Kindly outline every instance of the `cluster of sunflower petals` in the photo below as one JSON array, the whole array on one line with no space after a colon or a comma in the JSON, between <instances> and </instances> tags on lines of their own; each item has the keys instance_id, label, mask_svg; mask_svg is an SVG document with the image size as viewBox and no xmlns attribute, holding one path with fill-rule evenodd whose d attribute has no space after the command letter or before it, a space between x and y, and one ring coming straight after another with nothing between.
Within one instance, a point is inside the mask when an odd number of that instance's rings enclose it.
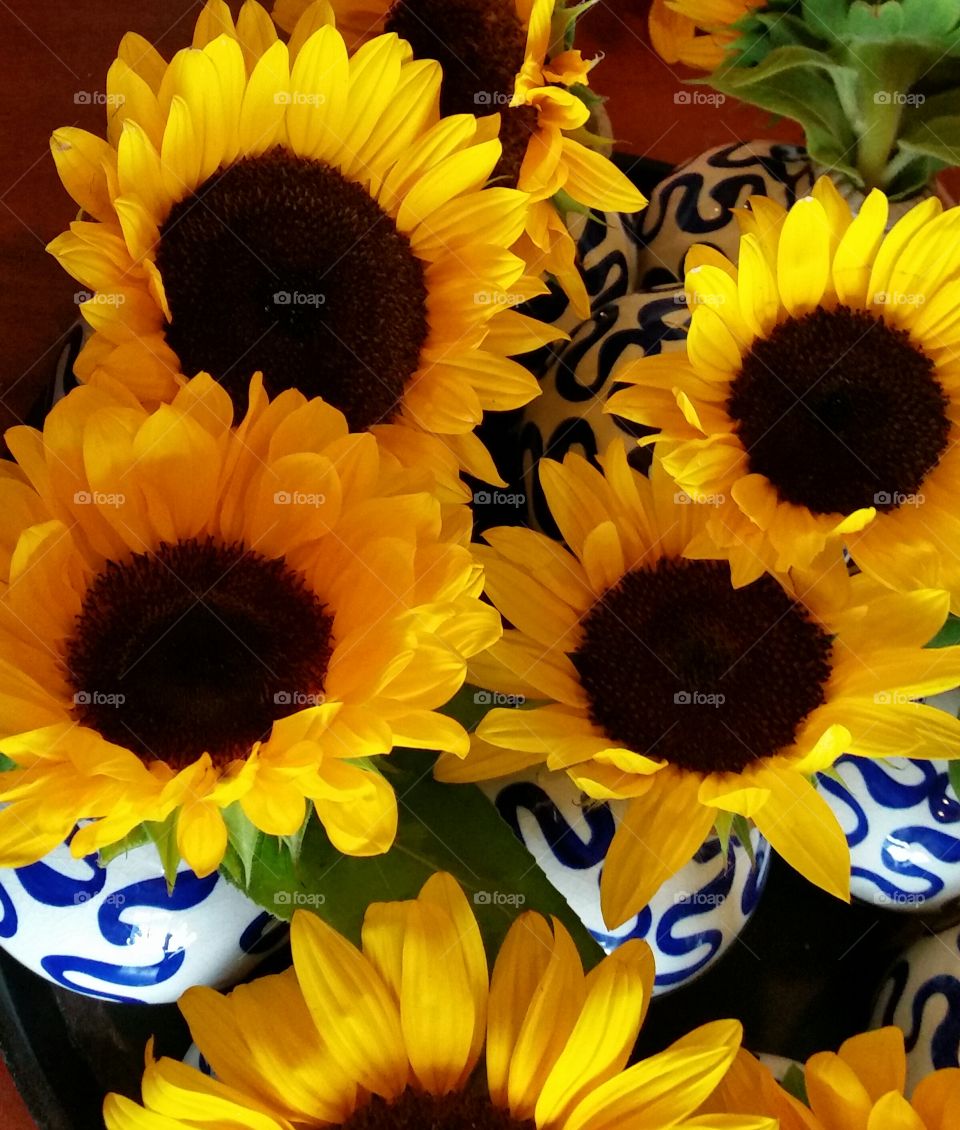
<instances>
[{"instance_id":1,"label":"cluster of sunflower petals","mask_svg":"<svg viewBox=\"0 0 960 1130\"><path fill-rule=\"evenodd\" d=\"M622 443L614 441L595 467L576 455L541 464L540 480L563 546L534 531L490 530L481 554L489 596L512 627L470 666L472 681L530 701L532 709L492 709L479 725L468 759L440 758L437 775L446 781L478 781L537 766L564 772L590 798L626 802L601 876L601 904L607 924L617 926L639 912L661 885L693 856L713 826L726 836L735 821L751 821L785 860L824 890L848 899L851 861L843 830L812 780L845 753L866 757L956 758L960 753L960 721L920 700L960 685L960 648L925 648L960 604L960 575L955 545L958 452L956 430L960 209L943 210L934 197L915 205L887 233L888 201L875 190L855 215L828 178L788 211L766 197L754 197L739 217L743 229L738 266L710 247L694 247L687 258L686 290L693 320L681 348L628 362L615 374L625 387L610 397L607 410L652 430L653 464L648 480L632 473ZM860 568L851 576L844 548Z\"/></svg>"},{"instance_id":2,"label":"cluster of sunflower petals","mask_svg":"<svg viewBox=\"0 0 960 1130\"><path fill-rule=\"evenodd\" d=\"M141 1105L119 1095L109 1095L104 1108L107 1130L211 1130L226 1125L247 1130L287 1130L291 1126L329 1125L387 1130L397 1126L468 1126L481 1130L612 1130L624 1124L673 1130L775 1130L775 1118L748 1114L755 1101L730 1114L699 1114L732 1064L742 1035L738 1021L716 1021L696 1029L660 1053L626 1066L651 998L654 971L650 948L638 939L628 941L585 976L574 943L561 924L528 911L507 932L490 975L479 929L462 891L446 873L430 878L416 900L371 905L365 916L360 949L311 914L297 910L292 925L294 968L280 975L262 978L222 996L206 987L188 990L180 1005L215 1080L172 1060L147 1061Z\"/></svg>"}]
</instances>

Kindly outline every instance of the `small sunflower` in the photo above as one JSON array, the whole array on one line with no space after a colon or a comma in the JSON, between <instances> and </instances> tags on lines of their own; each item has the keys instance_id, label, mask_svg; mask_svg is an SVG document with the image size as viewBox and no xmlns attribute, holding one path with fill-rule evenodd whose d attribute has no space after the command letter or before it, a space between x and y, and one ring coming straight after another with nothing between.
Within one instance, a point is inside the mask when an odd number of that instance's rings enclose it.
<instances>
[{"instance_id":1,"label":"small sunflower","mask_svg":"<svg viewBox=\"0 0 960 1130\"><path fill-rule=\"evenodd\" d=\"M585 88L594 62L584 60L579 49L554 50L556 28L576 17L556 0L333 0L337 23L349 42L359 43L385 30L395 32L411 44L416 59L438 59L444 68L439 107L443 114L478 113L488 106L495 114L486 123L501 139L503 151L492 178L527 192L532 202L523 239L515 248L535 274L553 273L583 318L589 316L589 299L576 263L574 242L551 197L560 192L581 207L635 213L647 200L608 159L582 143L590 110L575 88ZM282 28L291 31L307 6L307 0L277 0L273 15Z\"/></svg>"},{"instance_id":2,"label":"small sunflower","mask_svg":"<svg viewBox=\"0 0 960 1130\"><path fill-rule=\"evenodd\" d=\"M228 839L222 810L233 804L267 835L291 835L301 827L310 800L337 849L356 856L383 852L392 844L397 818L393 791L368 759L399 745L467 751L467 735L437 710L457 691L465 676L465 658L499 635L496 613L478 600L482 579L467 545L466 507L444 508L368 434L350 434L342 412L290 389L269 402L257 374L250 386L250 409L235 431L227 392L204 373L151 414L125 389L77 388L52 410L41 432L17 426L5 437L17 463L1 464L0 747L17 765L0 778L0 865L28 865L64 839L79 819L92 818L70 842L77 857L117 842L141 822L173 819L180 856L201 876L219 866Z\"/></svg>"},{"instance_id":3,"label":"small sunflower","mask_svg":"<svg viewBox=\"0 0 960 1130\"><path fill-rule=\"evenodd\" d=\"M500 481L475 429L485 409L512 410L538 394L537 382L512 356L540 346L558 333L510 308L544 289L510 250L525 228L529 198L513 187L485 187L501 156L502 144L469 113L438 119L439 64L412 60L410 46L392 34L376 37L351 56L321 0L307 8L289 44L281 43L265 9L247 0L235 27L224 0L209 0L197 23L193 44L167 64L141 37L126 35L107 78L108 139L69 127L55 131L51 144L62 181L85 214L48 248L93 295L80 309L95 332L77 360L77 374L85 383L108 377L126 383L145 404L169 401L186 378L206 370L225 386L241 412L250 375L261 370L270 396L292 386L343 410L353 432L372 428L408 461L451 461L487 480ZM443 444L422 442L424 433L442 437Z\"/></svg>"},{"instance_id":4,"label":"small sunflower","mask_svg":"<svg viewBox=\"0 0 960 1130\"><path fill-rule=\"evenodd\" d=\"M765 5L768 0L653 0L649 15L649 29L652 46L664 60L671 64L679 63L706 71L713 71L723 62L727 49L739 38L735 24L752 11Z\"/></svg>"},{"instance_id":5,"label":"small sunflower","mask_svg":"<svg viewBox=\"0 0 960 1130\"><path fill-rule=\"evenodd\" d=\"M661 431L650 439L679 487L695 497L706 494L722 499L707 525L711 536L729 554L737 584L752 581L762 570L806 566L830 544L846 543L860 569L895 589L940 588L951 593L954 611L960 611L960 559L954 550L960 519L960 315L960 207L944 211L934 197L915 206L885 235L889 201L875 189L855 217L826 176L787 212L766 197L753 197L742 215L739 268L710 248L699 248L687 263L686 288L693 314L685 351L638 360L618 371L617 378L632 386L610 398L608 410Z\"/></svg>"},{"instance_id":6,"label":"small sunflower","mask_svg":"<svg viewBox=\"0 0 960 1130\"><path fill-rule=\"evenodd\" d=\"M752 1108L779 1120L780 1130L955 1130L960 1123L960 1070L949 1068L931 1072L916 1087L910 1099L905 1097L906 1061L903 1033L898 1028L888 1027L854 1036L843 1043L837 1053L823 1051L808 1059L803 1072L808 1107L779 1087L769 1070L743 1049L708 1103L711 1110L736 1112L738 1103L748 1097Z\"/></svg>"},{"instance_id":7,"label":"small sunflower","mask_svg":"<svg viewBox=\"0 0 960 1130\"><path fill-rule=\"evenodd\" d=\"M883 589L865 576L849 579L840 557L813 571L778 580L770 574L735 589L727 561L704 556L703 524L710 506L679 492L656 461L649 481L631 470L619 439L603 455L604 475L578 456L540 462L546 501L569 550L534 531L502 528L485 532L489 547L475 547L486 572L486 593L513 628L472 666L470 681L538 703L533 709L492 709L478 726L471 752L461 765L441 757L436 775L447 781L486 780L538 763L563 771L592 799L628 801L602 871L601 904L607 925L615 928L647 904L662 882L690 859L714 826L729 828L733 816L749 817L788 863L830 893L849 898L849 853L839 822L808 779L846 751L865 756L960 757L960 720L908 699L955 686L960 679L960 648L922 650L948 616L945 593L924 591L904 596Z\"/></svg>"},{"instance_id":8,"label":"small sunflower","mask_svg":"<svg viewBox=\"0 0 960 1130\"><path fill-rule=\"evenodd\" d=\"M221 995L204 987L189 990L179 1004L215 1080L170 1059L148 1060L142 1086L143 1105L113 1093L103 1109L108 1130L216 1130L283 1130L334 1125L345 1130L470 1128L474 1130L610 1130L626 1125L671 1130L776 1130L773 1119L740 1114L703 1119L693 1114L714 1090L736 1054L742 1033L738 1021L719 1021L702 1026L658 1054L626 1067L651 996L654 972L651 950L641 940L629 940L585 977L574 944L563 926L528 911L514 922L498 954L491 979L477 923L462 891L450 876L439 872L428 881L415 901L374 904L366 912L360 950L317 917L297 910L292 924L293 968Z\"/></svg>"}]
</instances>

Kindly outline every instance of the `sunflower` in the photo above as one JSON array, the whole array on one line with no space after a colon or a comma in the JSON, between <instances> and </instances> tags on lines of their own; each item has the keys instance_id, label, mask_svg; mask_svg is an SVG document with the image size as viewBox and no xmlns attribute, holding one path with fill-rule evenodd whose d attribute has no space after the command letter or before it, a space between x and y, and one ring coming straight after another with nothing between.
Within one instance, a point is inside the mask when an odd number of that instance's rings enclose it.
<instances>
[{"instance_id":1,"label":"sunflower","mask_svg":"<svg viewBox=\"0 0 960 1130\"><path fill-rule=\"evenodd\" d=\"M410 43L416 58L440 60L444 72L439 105L443 114L475 113L487 106L496 112L483 125L498 133L504 149L492 176L499 182L516 186L528 194L532 202L523 239L514 247L535 274L553 273L583 318L589 316L589 299L575 260L575 244L552 198L562 192L565 203L605 211L636 212L647 200L608 159L582 143L591 110L577 92L585 89L594 61L584 60L579 50L566 48L564 33L555 37L556 29L570 26L578 11L552 0L333 0L337 23L349 42L362 43L373 34L391 30ZM280 26L291 32L307 7L307 0L277 0L273 14Z\"/></svg>"},{"instance_id":2,"label":"sunflower","mask_svg":"<svg viewBox=\"0 0 960 1130\"><path fill-rule=\"evenodd\" d=\"M855 219L828 177L819 179L812 194L786 211L765 197L753 197L743 215L738 268L710 248L698 248L687 262L686 289L693 313L685 351L628 363L616 376L631 387L611 397L607 410L658 429L657 451L681 490L720 498L707 528L730 556L737 584L753 580L762 570L806 566L829 545L846 544L861 569L898 591L937 587L951 593L954 611L960 611L960 561L953 549L960 523L960 400L960 240L960 208L944 211L933 197L913 207L885 234L889 202L878 189L870 193Z\"/></svg>"},{"instance_id":3,"label":"sunflower","mask_svg":"<svg viewBox=\"0 0 960 1130\"><path fill-rule=\"evenodd\" d=\"M302 826L310 800L336 848L354 856L384 852L392 843L397 819L394 794L370 759L399 745L467 751L466 733L436 710L462 685L466 657L500 635L496 614L478 600L482 579L469 551L467 507L444 507L369 434L350 434L342 412L290 389L269 402L258 374L251 383L249 411L234 432L230 396L204 373L151 414L124 388L79 387L52 410L41 432L15 427L5 437L17 463L2 463L0 649L0 748L17 765L0 778L0 866L28 865L64 839L79 819L92 818L70 841L77 857L115 843L143 821L171 821L180 855L201 877L219 866L228 840L223 810L230 806L267 835L291 835Z\"/></svg>"},{"instance_id":4,"label":"sunflower","mask_svg":"<svg viewBox=\"0 0 960 1130\"><path fill-rule=\"evenodd\" d=\"M768 0L653 0L649 15L649 32L652 45L661 57L670 64L678 63L706 71L713 71L723 62L727 49L739 38L735 25L753 10L764 6Z\"/></svg>"},{"instance_id":5,"label":"sunflower","mask_svg":"<svg viewBox=\"0 0 960 1130\"><path fill-rule=\"evenodd\" d=\"M545 289L508 249L524 231L529 199L514 187L484 187L501 156L501 143L468 114L438 119L439 65L412 59L410 47L392 34L378 36L349 57L341 34L323 22L330 9L322 0L309 6L287 47L264 9L248 0L235 27L224 0L209 0L197 23L193 46L178 53L169 65L138 36L126 36L107 77L108 139L73 128L56 130L51 144L62 181L85 215L48 246L62 265L94 294L80 309L95 332L77 360L77 375L87 383L108 377L125 383L148 405L169 401L187 378L206 370L223 383L240 412L251 373L261 370L270 396L291 386L343 410L353 431L373 430L410 462L430 461L461 466L486 480L501 481L474 428L486 409L513 409L538 394L536 379L509 356L539 347L559 333L510 308ZM424 443L425 433L442 437L443 443Z\"/></svg>"},{"instance_id":6,"label":"sunflower","mask_svg":"<svg viewBox=\"0 0 960 1130\"><path fill-rule=\"evenodd\" d=\"M776 1130L773 1119L740 1115L703 1119L691 1115L712 1093L735 1056L742 1035L738 1021L718 1021L698 1028L661 1053L626 1067L652 993L653 957L645 942L629 940L585 977L573 942L562 925L529 911L514 922L500 950L490 979L479 929L463 892L447 873L430 877L416 900L371 905L364 919L361 950L307 911L296 911L292 924L293 968L222 994L202 987L188 990L179 1005L216 1080L172 1060L146 1061L142 1106L117 1094L107 1096L104 1111L107 1130L290 1129L335 1125L347 1130L387 1130L399 1127L469 1127L480 1130L610 1130L623 1124L670 1130ZM485 1080L476 1066L485 1058Z\"/></svg>"},{"instance_id":7,"label":"sunflower","mask_svg":"<svg viewBox=\"0 0 960 1130\"><path fill-rule=\"evenodd\" d=\"M476 782L540 763L566 773L589 798L627 800L601 878L601 907L608 926L617 927L647 904L662 882L688 862L714 825L728 831L734 816L750 818L789 864L837 897L849 898L849 852L836 817L808 779L845 751L863 756L960 757L960 720L909 700L960 682L960 648L922 649L948 616L946 594L926 590L903 596L883 589L865 575L849 579L840 557L778 581L770 574L735 589L726 560L705 557L704 528L709 499L696 504L674 486L656 460L649 481L630 469L621 440L606 449L602 474L579 456L540 461L540 477L551 512L569 550L534 531L501 527L484 533L490 547L475 547L486 574L486 593L513 628L471 667L471 681L537 704L531 709L492 709L478 726L471 752L461 765L445 755L436 768L441 780Z\"/></svg>"},{"instance_id":8,"label":"sunflower","mask_svg":"<svg viewBox=\"0 0 960 1130\"><path fill-rule=\"evenodd\" d=\"M827 1052L815 1054L805 1064L804 1081L809 1108L780 1088L767 1068L742 1049L709 1102L710 1109L736 1111L741 1100L749 1098L752 1110L759 1110L780 1120L780 1130L954 1130L960 1123L960 1072L956 1068L933 1071L918 1084L909 1100L905 1097L906 1061L903 1033L898 1028L888 1027L854 1036L843 1043L837 1053Z\"/></svg>"}]
</instances>

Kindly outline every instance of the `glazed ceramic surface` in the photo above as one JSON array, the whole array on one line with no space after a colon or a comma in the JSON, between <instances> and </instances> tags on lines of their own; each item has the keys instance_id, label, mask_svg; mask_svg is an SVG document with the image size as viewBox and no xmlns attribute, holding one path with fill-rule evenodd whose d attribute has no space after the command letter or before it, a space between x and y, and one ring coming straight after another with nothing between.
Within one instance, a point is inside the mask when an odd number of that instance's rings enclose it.
<instances>
[{"instance_id":1,"label":"glazed ceramic surface","mask_svg":"<svg viewBox=\"0 0 960 1130\"><path fill-rule=\"evenodd\" d=\"M47 979L77 992L107 1000L136 1003L174 1002L187 988L198 983L223 987L243 977L285 938L287 926L263 911L217 873L200 879L182 865L172 892L168 893L155 846L144 844L100 868L94 855L75 860L65 844L36 864L0 872L0 945L25 966Z\"/></svg>"},{"instance_id":2,"label":"glazed ceramic surface","mask_svg":"<svg viewBox=\"0 0 960 1130\"><path fill-rule=\"evenodd\" d=\"M631 220L631 233L638 247L638 288L648 289L652 286L682 280L685 255L694 243L708 243L735 261L739 243L739 230L733 209L743 207L750 195L767 195L786 208L811 191L815 176L813 167L804 150L784 143L763 140L716 146L677 168L657 186L646 208Z\"/></svg>"},{"instance_id":3,"label":"glazed ceramic surface","mask_svg":"<svg viewBox=\"0 0 960 1130\"><path fill-rule=\"evenodd\" d=\"M821 776L820 789L843 826L851 854L851 891L855 897L888 909L907 911L939 911L955 902L960 908L960 802L949 783L946 761L894 758L881 761L845 756L836 763L843 784ZM960 710L960 690L954 690L925 700L955 716Z\"/></svg>"},{"instance_id":4,"label":"glazed ceramic surface","mask_svg":"<svg viewBox=\"0 0 960 1130\"><path fill-rule=\"evenodd\" d=\"M948 930L922 938L906 951L895 964L881 990L872 1020L873 1028L893 1023L904 1031L907 1051L908 1088L912 1088L932 1070L960 1065L960 928L955 926Z\"/></svg>"},{"instance_id":5,"label":"glazed ceramic surface","mask_svg":"<svg viewBox=\"0 0 960 1130\"><path fill-rule=\"evenodd\" d=\"M530 500L532 521L540 528L555 533L535 470L537 461L545 455L560 461L570 451L592 460L616 438L627 446L631 464L645 474L651 456L649 448L637 446L636 439L651 430L604 411L606 400L624 386L615 379L618 367L629 360L681 348L691 319L682 287L672 285L647 292L630 293L594 308L593 316L573 330L570 341L550 361L541 379L542 394L525 409L520 435L525 496Z\"/></svg>"},{"instance_id":6,"label":"glazed ceramic surface","mask_svg":"<svg viewBox=\"0 0 960 1130\"><path fill-rule=\"evenodd\" d=\"M725 857L717 837L708 838L693 860L662 886L650 904L617 930L608 930L602 919L599 897L600 873L625 803L587 803L567 776L543 770L530 770L483 786L503 817L532 854L550 881L564 896L598 942L609 952L628 938L644 938L653 949L656 966L655 993L663 993L689 982L710 967L733 942L755 909L766 879L770 853L767 843L754 832L755 867L744 848L733 840Z\"/></svg>"}]
</instances>

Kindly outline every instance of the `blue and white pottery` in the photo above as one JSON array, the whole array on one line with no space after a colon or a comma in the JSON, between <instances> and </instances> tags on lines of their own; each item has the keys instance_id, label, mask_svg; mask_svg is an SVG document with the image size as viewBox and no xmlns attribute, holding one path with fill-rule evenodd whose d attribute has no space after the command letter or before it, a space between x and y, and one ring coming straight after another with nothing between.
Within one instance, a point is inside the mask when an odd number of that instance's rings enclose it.
<instances>
[{"instance_id":1,"label":"blue and white pottery","mask_svg":"<svg viewBox=\"0 0 960 1130\"><path fill-rule=\"evenodd\" d=\"M949 783L946 761L894 758L878 761L844 755L835 765L842 784L827 777L820 777L821 792L837 816L846 836L851 855L851 890L854 897L884 908L910 912L939 912L954 903L960 910L960 802ZM960 689L928 698L927 702L957 716L960 706Z\"/></svg>"},{"instance_id":2,"label":"blue and white pottery","mask_svg":"<svg viewBox=\"0 0 960 1130\"><path fill-rule=\"evenodd\" d=\"M603 863L626 802L588 803L567 775L542 769L528 770L482 786L501 814L600 945L609 953L628 938L644 938L654 951L656 970L654 994L662 994L686 984L707 970L728 948L746 924L755 909L766 880L770 854L768 843L753 830L754 866L746 849L732 839L725 858L718 837L708 838L692 860L663 885L645 909L614 931L605 926L600 909L599 886Z\"/></svg>"},{"instance_id":3,"label":"blue and white pottery","mask_svg":"<svg viewBox=\"0 0 960 1130\"><path fill-rule=\"evenodd\" d=\"M63 844L37 863L21 868L0 870L0 946L19 962L46 979L81 994L111 1001L155 1004L175 1001L188 987L201 984L224 988L248 974L263 956L275 949L286 937L287 926L264 911L217 873L201 879L182 864L172 891L168 894L156 848L151 844L135 848L100 868L95 854L77 860Z\"/></svg>"},{"instance_id":4,"label":"blue and white pottery","mask_svg":"<svg viewBox=\"0 0 960 1130\"><path fill-rule=\"evenodd\" d=\"M634 217L632 223L638 245L639 289L681 280L686 253L694 243L708 243L735 261L739 244L739 231L734 212L752 195L766 195L787 208L811 191L816 176L813 166L804 149L777 141L732 142L709 150L682 165L657 185L646 208Z\"/></svg>"},{"instance_id":5,"label":"blue and white pottery","mask_svg":"<svg viewBox=\"0 0 960 1130\"><path fill-rule=\"evenodd\" d=\"M872 1019L872 1028L893 1024L904 1032L907 1052L908 1091L930 1072L942 1068L960 1066L960 928L955 926L948 930L922 938L903 953L890 972L880 992Z\"/></svg>"},{"instance_id":6,"label":"blue and white pottery","mask_svg":"<svg viewBox=\"0 0 960 1130\"><path fill-rule=\"evenodd\" d=\"M645 474L651 457L650 448L637 446L636 439L651 430L604 411L608 397L626 386L616 380L617 367L633 359L682 348L691 318L682 287L672 285L645 292L629 293L595 308L592 317L573 330L570 341L551 359L541 379L541 395L524 408L520 440L525 495L530 501L531 523L549 532L554 531L536 471L537 460L545 456L559 460L572 451L592 461L617 437L627 446L631 464Z\"/></svg>"}]
</instances>

